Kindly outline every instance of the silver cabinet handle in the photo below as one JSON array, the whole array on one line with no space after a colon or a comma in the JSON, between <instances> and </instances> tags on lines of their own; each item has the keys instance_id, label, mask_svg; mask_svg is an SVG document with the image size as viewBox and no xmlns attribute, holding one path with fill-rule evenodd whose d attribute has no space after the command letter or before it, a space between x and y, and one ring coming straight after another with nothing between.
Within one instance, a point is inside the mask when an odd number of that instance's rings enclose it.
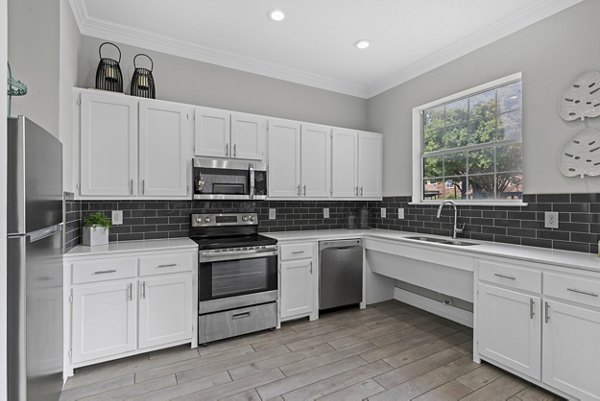
<instances>
[{"instance_id":1,"label":"silver cabinet handle","mask_svg":"<svg viewBox=\"0 0 600 401\"><path fill-rule=\"evenodd\" d=\"M227 142L225 145L225 156L229 156L229 145Z\"/></svg>"},{"instance_id":2,"label":"silver cabinet handle","mask_svg":"<svg viewBox=\"0 0 600 401\"><path fill-rule=\"evenodd\" d=\"M363 197L363 186L361 186L360 189L360 197Z\"/></svg>"},{"instance_id":3,"label":"silver cabinet handle","mask_svg":"<svg viewBox=\"0 0 600 401\"><path fill-rule=\"evenodd\" d=\"M550 308L550 306L548 302L545 302L545 323L547 324L549 322L550 318L549 312Z\"/></svg>"},{"instance_id":4,"label":"silver cabinet handle","mask_svg":"<svg viewBox=\"0 0 600 401\"><path fill-rule=\"evenodd\" d=\"M354 195L357 196L358 196L358 186L354 187Z\"/></svg>"},{"instance_id":5,"label":"silver cabinet handle","mask_svg":"<svg viewBox=\"0 0 600 401\"><path fill-rule=\"evenodd\" d=\"M133 179L131 179L130 182L130 194L133 195L133 188L134 182L133 184Z\"/></svg>"},{"instance_id":6,"label":"silver cabinet handle","mask_svg":"<svg viewBox=\"0 0 600 401\"><path fill-rule=\"evenodd\" d=\"M157 268L164 268L173 267L177 266L177 264L173 264L175 263L171 264L168 264L158 265Z\"/></svg>"},{"instance_id":7,"label":"silver cabinet handle","mask_svg":"<svg viewBox=\"0 0 600 401\"><path fill-rule=\"evenodd\" d=\"M506 279L512 280L516 280L516 278L511 276L507 276L502 274L494 274L494 276Z\"/></svg>"},{"instance_id":8,"label":"silver cabinet handle","mask_svg":"<svg viewBox=\"0 0 600 401\"><path fill-rule=\"evenodd\" d=\"M302 185L298 184L297 189L298 196L301 196L301 186Z\"/></svg>"},{"instance_id":9,"label":"silver cabinet handle","mask_svg":"<svg viewBox=\"0 0 600 401\"><path fill-rule=\"evenodd\" d=\"M530 319L534 319L535 315L535 302L533 298L531 298L530 301Z\"/></svg>"},{"instance_id":10,"label":"silver cabinet handle","mask_svg":"<svg viewBox=\"0 0 600 401\"><path fill-rule=\"evenodd\" d=\"M96 275L107 274L113 273L116 273L116 270L114 269L109 270L96 271L92 274Z\"/></svg>"},{"instance_id":11,"label":"silver cabinet handle","mask_svg":"<svg viewBox=\"0 0 600 401\"><path fill-rule=\"evenodd\" d=\"M313 273L313 265L312 260L310 263L309 261L310 271L311 276Z\"/></svg>"},{"instance_id":12,"label":"silver cabinet handle","mask_svg":"<svg viewBox=\"0 0 600 401\"><path fill-rule=\"evenodd\" d=\"M146 284L144 280L142 283L142 298L146 299Z\"/></svg>"},{"instance_id":13,"label":"silver cabinet handle","mask_svg":"<svg viewBox=\"0 0 600 401\"><path fill-rule=\"evenodd\" d=\"M590 292L583 291L571 288L567 288L567 291L573 292L579 294L585 295L597 298L599 297L599 294Z\"/></svg>"},{"instance_id":14,"label":"silver cabinet handle","mask_svg":"<svg viewBox=\"0 0 600 401\"><path fill-rule=\"evenodd\" d=\"M142 195L145 195L145 180L142 180Z\"/></svg>"},{"instance_id":15,"label":"silver cabinet handle","mask_svg":"<svg viewBox=\"0 0 600 401\"><path fill-rule=\"evenodd\" d=\"M303 195L306 196L306 185L304 185L303 188Z\"/></svg>"},{"instance_id":16,"label":"silver cabinet handle","mask_svg":"<svg viewBox=\"0 0 600 401\"><path fill-rule=\"evenodd\" d=\"M247 311L249 312L244 312L232 315L232 320L244 318L249 317L251 316L251 312Z\"/></svg>"},{"instance_id":17,"label":"silver cabinet handle","mask_svg":"<svg viewBox=\"0 0 600 401\"><path fill-rule=\"evenodd\" d=\"M302 254L306 251L294 251L290 253L294 255L301 254Z\"/></svg>"},{"instance_id":18,"label":"silver cabinet handle","mask_svg":"<svg viewBox=\"0 0 600 401\"><path fill-rule=\"evenodd\" d=\"M129 296L129 300L132 301L133 299L133 292L132 288L133 284L131 283L130 282L128 286Z\"/></svg>"},{"instance_id":19,"label":"silver cabinet handle","mask_svg":"<svg viewBox=\"0 0 600 401\"><path fill-rule=\"evenodd\" d=\"M233 147L233 157L237 157L237 144L234 144Z\"/></svg>"}]
</instances>

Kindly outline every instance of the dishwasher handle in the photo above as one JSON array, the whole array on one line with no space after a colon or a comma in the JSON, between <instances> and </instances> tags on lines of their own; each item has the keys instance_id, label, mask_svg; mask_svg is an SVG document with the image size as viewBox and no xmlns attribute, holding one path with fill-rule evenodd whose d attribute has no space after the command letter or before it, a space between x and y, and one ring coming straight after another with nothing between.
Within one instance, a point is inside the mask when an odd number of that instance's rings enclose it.
<instances>
[{"instance_id":1,"label":"dishwasher handle","mask_svg":"<svg viewBox=\"0 0 600 401\"><path fill-rule=\"evenodd\" d=\"M354 247L363 247L363 239L349 239L347 240L323 241L319 242L319 247L321 251L327 249L333 248L340 249L344 249Z\"/></svg>"}]
</instances>

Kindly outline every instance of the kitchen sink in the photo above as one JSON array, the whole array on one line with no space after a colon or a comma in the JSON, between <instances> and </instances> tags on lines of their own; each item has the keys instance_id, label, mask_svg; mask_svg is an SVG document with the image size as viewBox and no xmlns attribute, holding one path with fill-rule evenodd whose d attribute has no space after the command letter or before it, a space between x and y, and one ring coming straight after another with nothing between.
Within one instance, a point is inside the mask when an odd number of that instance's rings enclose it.
<instances>
[{"instance_id":1,"label":"kitchen sink","mask_svg":"<svg viewBox=\"0 0 600 401\"><path fill-rule=\"evenodd\" d=\"M405 238L408 239L426 242L436 243L448 245L459 246L474 246L479 244L471 242L463 241L455 239L449 239L432 237L422 236L413 236Z\"/></svg>"}]
</instances>

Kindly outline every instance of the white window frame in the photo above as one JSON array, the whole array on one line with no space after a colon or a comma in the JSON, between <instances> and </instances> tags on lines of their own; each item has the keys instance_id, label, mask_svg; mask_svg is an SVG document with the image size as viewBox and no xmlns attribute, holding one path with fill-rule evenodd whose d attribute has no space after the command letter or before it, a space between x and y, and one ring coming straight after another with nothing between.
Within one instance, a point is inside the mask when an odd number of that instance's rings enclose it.
<instances>
[{"instance_id":1,"label":"white window frame","mask_svg":"<svg viewBox=\"0 0 600 401\"><path fill-rule=\"evenodd\" d=\"M438 205L444 200L423 200L423 165L422 161L423 133L423 114L425 110L482 92L517 81L522 80L522 73L518 72L502 78L476 86L420 106L413 108L412 117L413 121L412 136L412 143L413 181L412 200L411 204L432 205ZM454 200L459 205L501 206L527 206L527 204L521 200L488 200Z\"/></svg>"}]
</instances>

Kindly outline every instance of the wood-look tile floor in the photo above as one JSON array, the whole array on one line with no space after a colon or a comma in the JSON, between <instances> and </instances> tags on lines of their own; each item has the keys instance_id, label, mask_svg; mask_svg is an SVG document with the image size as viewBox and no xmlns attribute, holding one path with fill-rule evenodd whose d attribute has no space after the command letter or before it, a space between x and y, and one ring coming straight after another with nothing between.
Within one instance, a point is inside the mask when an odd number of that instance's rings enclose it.
<instances>
[{"instance_id":1,"label":"wood-look tile floor","mask_svg":"<svg viewBox=\"0 0 600 401\"><path fill-rule=\"evenodd\" d=\"M67 382L60 400L186 400L264 401L269 400L369 400L373 401L436 400L501 400L520 401L561 399L486 363L479 365L472 362L472 331L465 327L397 301L391 301L371 306L364 310L353 309L324 314L318 321L310 322L306 319L283 324L280 330L263 332L210 344L206 347L191 349L186 346L141 355L80 369Z\"/></svg>"}]
</instances>

